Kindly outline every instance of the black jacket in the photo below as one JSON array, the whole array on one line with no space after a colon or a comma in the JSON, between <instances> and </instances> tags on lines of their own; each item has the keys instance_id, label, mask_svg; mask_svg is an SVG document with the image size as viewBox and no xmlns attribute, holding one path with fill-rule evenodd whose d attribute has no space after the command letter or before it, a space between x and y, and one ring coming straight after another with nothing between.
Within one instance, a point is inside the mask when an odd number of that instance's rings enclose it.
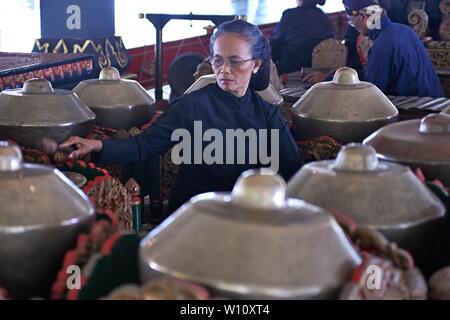
<instances>
[{"instance_id":1,"label":"black jacket","mask_svg":"<svg viewBox=\"0 0 450 320\"><path fill-rule=\"evenodd\" d=\"M303 163L303 159L278 108L265 102L262 98L249 88L246 95L240 98L222 90L217 84L211 84L199 90L183 96L176 100L150 128L138 136L124 140L114 140L104 141L99 160L102 163L126 163L144 161L152 157L163 155L172 147L180 141L171 141L172 133L177 129L183 129L190 134L194 141L200 136L195 134L195 121L201 121L201 136L209 129L217 129L224 138L224 146L227 129L241 129L245 132L249 129L254 129L259 133L258 129L279 129L279 139L275 142L279 143L279 173L287 180L298 170ZM255 155L248 142L238 145L235 140L230 149L224 148L223 153L223 164L217 163L207 164L202 156L211 141L200 141L201 149L191 140L191 155L186 155L190 163L181 163L180 172L171 193L168 210L173 211L193 196L201 193L213 191L230 191L241 173L246 170L270 165L263 165L258 156L257 163L251 163L249 155ZM245 153L245 164L239 164L236 158ZM234 164L226 164L226 158L231 155ZM270 136L268 142L270 151ZM244 152L238 152L241 147ZM261 137L258 133L258 142Z\"/></svg>"}]
</instances>

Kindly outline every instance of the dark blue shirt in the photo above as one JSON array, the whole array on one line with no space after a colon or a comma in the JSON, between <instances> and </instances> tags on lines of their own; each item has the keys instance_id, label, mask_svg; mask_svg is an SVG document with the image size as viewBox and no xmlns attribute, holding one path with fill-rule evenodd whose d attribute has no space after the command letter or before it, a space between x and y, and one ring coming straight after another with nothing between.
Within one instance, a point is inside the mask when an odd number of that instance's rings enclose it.
<instances>
[{"instance_id":1,"label":"dark blue shirt","mask_svg":"<svg viewBox=\"0 0 450 320\"><path fill-rule=\"evenodd\" d=\"M280 21L274 29L270 41L272 52L272 57L276 65L279 74L284 74L295 71L299 71L303 67L311 67L312 57L312 52L315 46L325 39L332 38L334 34L332 24L328 16L321 10L315 6L302 6L285 10Z\"/></svg>"},{"instance_id":2,"label":"dark blue shirt","mask_svg":"<svg viewBox=\"0 0 450 320\"><path fill-rule=\"evenodd\" d=\"M387 11L387 13L391 21L403 24L408 24L408 12L409 0L391 0L390 3L390 7Z\"/></svg>"},{"instance_id":3,"label":"dark blue shirt","mask_svg":"<svg viewBox=\"0 0 450 320\"><path fill-rule=\"evenodd\" d=\"M413 30L407 26L393 22L386 16L381 16L381 29L374 29L369 32L369 36L374 42L372 47L369 52L368 61L365 74L365 80L374 84L382 91L386 94L402 96L418 96L441 97L444 95L440 82L427 52L423 44Z\"/></svg>"},{"instance_id":4,"label":"dark blue shirt","mask_svg":"<svg viewBox=\"0 0 450 320\"><path fill-rule=\"evenodd\" d=\"M437 40L439 37L439 29L441 21L441 13L439 8L439 4L441 0L427 0L422 2L426 3L425 4L425 10L428 15L429 21L429 28L428 32L430 36ZM407 0L390 0L391 5L387 12L388 16L392 21L404 24L409 25L408 18L408 9L410 9L410 3L413 1Z\"/></svg>"},{"instance_id":5,"label":"dark blue shirt","mask_svg":"<svg viewBox=\"0 0 450 320\"><path fill-rule=\"evenodd\" d=\"M347 49L347 60L346 65L356 70L361 70L363 69L359 54L357 48L357 44L358 38L360 34L358 30L352 26L348 24L345 42Z\"/></svg>"},{"instance_id":6,"label":"dark blue shirt","mask_svg":"<svg viewBox=\"0 0 450 320\"><path fill-rule=\"evenodd\" d=\"M239 98L219 88L217 84L211 84L201 89L183 96L176 100L150 128L138 136L124 140L116 140L104 141L99 161L103 163L126 163L144 161L152 157L163 155L179 141L171 141L172 132L176 129L183 128L189 132L194 140L194 121L201 121L202 134L209 129L218 129L222 134L225 146L226 129L241 129L245 131L252 129L279 129L279 173L287 180L298 170L303 163L303 159L278 108L266 102L258 95L249 88L244 96ZM226 164L227 149L224 147L223 156L224 164L186 164L181 164L180 171L171 193L168 210L173 211L193 196L201 193L213 191L230 191L241 173L246 170L270 165L263 165L258 157L257 163L251 164L249 160L250 153L254 154L256 150L251 150L247 139L243 150L246 155L245 164L237 164L236 160L240 146L234 141L232 151L234 155L234 164ZM191 146L191 163L200 155L194 148L193 140ZM202 143L204 149L212 142L206 141ZM269 134L267 142L269 152L271 142Z\"/></svg>"},{"instance_id":7,"label":"dark blue shirt","mask_svg":"<svg viewBox=\"0 0 450 320\"><path fill-rule=\"evenodd\" d=\"M429 34L433 39L437 40L440 38L439 33L440 23L441 25L442 19L442 14L439 7L440 1L441 0L427 0L426 3L426 11L428 15L429 19Z\"/></svg>"}]
</instances>

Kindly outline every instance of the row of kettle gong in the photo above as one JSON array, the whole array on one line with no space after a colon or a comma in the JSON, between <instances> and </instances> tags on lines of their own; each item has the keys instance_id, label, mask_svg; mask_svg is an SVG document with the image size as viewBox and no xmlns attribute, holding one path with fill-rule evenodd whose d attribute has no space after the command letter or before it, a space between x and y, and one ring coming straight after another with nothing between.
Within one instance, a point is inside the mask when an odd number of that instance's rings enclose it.
<instances>
[{"instance_id":1,"label":"row of kettle gong","mask_svg":"<svg viewBox=\"0 0 450 320\"><path fill-rule=\"evenodd\" d=\"M115 129L128 129L132 127L139 127L148 122L154 112L154 100L148 93L137 81L121 79L118 70L112 67L103 68L98 79L85 80L79 83L72 91L53 88L50 82L44 79L30 79L26 81L23 88L19 89L4 90L0 94L0 138L13 140L24 146L41 149L42 137L54 139L59 143L74 135L85 136L93 130L94 124Z\"/></svg>"},{"instance_id":2,"label":"row of kettle gong","mask_svg":"<svg viewBox=\"0 0 450 320\"><path fill-rule=\"evenodd\" d=\"M58 170L44 166L23 163L20 148L0 140L0 200L2 204L0 214L0 287L5 287L12 298L46 297L61 265L65 252L74 247L78 233L89 231L94 218L94 209L86 195L71 182ZM99 79L83 81L72 91L53 88L50 82L44 79L31 79L26 81L22 89L3 90L0 94L0 139L11 139L26 147L43 149L43 138L50 138L59 143L74 135L85 136L93 130L94 124L118 129L139 126L149 121L154 109L153 100L143 88L135 81L121 79L116 68L105 68L101 71Z\"/></svg>"},{"instance_id":3,"label":"row of kettle gong","mask_svg":"<svg viewBox=\"0 0 450 320\"><path fill-rule=\"evenodd\" d=\"M336 160L335 169L326 173L315 165L309 165L291 181L290 194L298 196L307 201L330 210L335 210L345 213L363 225L375 226L392 240L412 252L419 266L428 271L433 268L429 260L432 254L439 256L439 248L432 252L434 245L425 240L431 239L428 232L433 232L433 223L428 220L435 212L429 205L422 208L415 202L424 201L414 192L405 192L405 186L411 184L402 178L413 175L408 171L404 171L403 175L390 173L391 177L384 176L387 171L379 168L386 168L396 163L406 165L414 172L420 168L428 181L439 179L446 187L450 186L450 108L439 114L431 114L421 119L397 122L398 112L388 98L373 84L359 81L356 71L350 68L341 68L336 72L333 81L320 83L312 87L292 108L294 132L300 140L327 134L344 143L361 142L370 148L365 151L370 154L360 172L356 163L343 170L340 156ZM393 232L387 224L398 224L405 232ZM409 220L415 211L418 219L413 223ZM319 185L322 193L315 193ZM438 223L439 227L447 228L446 222L443 226ZM336 184L343 184L340 189ZM443 243L449 242L445 238Z\"/></svg>"},{"instance_id":4,"label":"row of kettle gong","mask_svg":"<svg viewBox=\"0 0 450 320\"><path fill-rule=\"evenodd\" d=\"M243 172L231 193L208 193L194 197L149 234L141 241L139 258L142 283L165 274L206 285L215 294L235 298L315 299L320 298L337 298L344 283L350 279L353 271L361 264L361 258L329 211L338 211L353 219L359 226L378 230L389 239L410 252L420 267L435 258L434 251L442 241L446 222L446 207L406 166L377 160L374 148L360 144L349 144L342 148L336 160L313 162L302 167L287 185L281 177L266 169Z\"/></svg>"},{"instance_id":5,"label":"row of kettle gong","mask_svg":"<svg viewBox=\"0 0 450 320\"><path fill-rule=\"evenodd\" d=\"M0 93L0 138L13 140L24 146L41 148L42 137L52 138L58 142L62 142L72 135L86 136L93 128L95 122L102 126L119 129L123 128L138 127L147 122L154 111L153 100L137 81L123 80L116 69L110 67L102 69L99 79L83 81L74 89L75 94L66 90L53 89L48 81L43 79L31 79L26 82L23 89L7 90ZM343 68L337 71L333 81L314 85L292 108L294 127L294 133L298 139L303 140L325 134L332 136L342 143L360 142L376 130L396 121L399 112L381 91L372 84L359 81L357 74L353 69ZM429 180L439 178L445 184L450 185L450 158L447 119L444 115L435 115L425 119L423 125L417 121L401 122L378 132L364 142L373 145L381 158L414 166L420 166Z\"/></svg>"},{"instance_id":6,"label":"row of kettle gong","mask_svg":"<svg viewBox=\"0 0 450 320\"><path fill-rule=\"evenodd\" d=\"M268 169L243 172L231 193L208 193L194 197L151 232L141 241L139 257L142 283L165 274L204 284L215 293L235 298L336 298L343 285L361 263L361 258L329 211L339 211L353 218L359 225L379 230L402 247L407 248L418 259L432 251L444 224L445 208L440 200L425 187L406 166L385 162L379 162L372 148L359 144L351 144L342 148L336 160L310 163L299 170L287 186L283 179ZM78 234L89 230L94 218L94 210L87 197L56 169L23 163L19 148L0 142L0 199L4 205L0 210L0 244L0 261L0 285L8 289L12 296L22 298L48 293L65 252L73 248Z\"/></svg>"},{"instance_id":7,"label":"row of kettle gong","mask_svg":"<svg viewBox=\"0 0 450 320\"><path fill-rule=\"evenodd\" d=\"M341 68L336 72L333 81L315 84L292 108L295 135L302 141L317 136L328 134L343 143L362 142L366 146L372 147L372 151L385 167L395 163L406 165L415 172L419 167L428 181L438 179L446 186L450 186L450 117L448 109L439 114L431 114L421 119L397 122L398 111L385 95L373 84L359 81L356 71L349 68ZM302 185L305 180L306 186L290 189L290 195L296 194L307 201L330 210L337 210L349 215L357 221L369 225L374 225L391 239L412 252L420 266L426 271L432 269L429 260L433 246L422 240L431 238L426 235L433 229L433 223L422 223L424 229L417 224L414 238L406 232L393 234L384 224L397 222L405 230L411 229L412 225L402 219L407 219L410 212L419 212L417 219L425 221L434 214L432 208L416 206L417 194L411 189L411 184L403 181L397 173L390 183L387 176L382 189L379 184L368 177L383 177L383 170L369 169L376 166L374 161L367 161L364 171L343 176L341 170L330 172L319 180L317 172L324 172L313 165L307 165L302 173L297 175L292 184ZM361 215L368 215L379 221L361 219ZM445 252L448 240L442 238L444 246L440 251ZM313 194L320 184L322 194ZM357 171L358 166L344 170L348 172ZM389 212L387 216L381 219L380 212ZM444 229L440 234L444 234L448 229L445 220ZM340 189L332 184L343 183ZM388 201L397 199L396 206ZM436 249L435 255L439 256L439 249ZM335 167L340 168L340 164L336 162ZM429 255L421 254L428 251ZM404 198L398 198L402 193Z\"/></svg>"},{"instance_id":8,"label":"row of kettle gong","mask_svg":"<svg viewBox=\"0 0 450 320\"><path fill-rule=\"evenodd\" d=\"M307 140L322 135L329 135L344 144L352 142L363 142L374 147L380 159L406 164L414 170L420 166L428 180L440 179L445 185L450 186L450 108L440 114L430 115L421 120L404 121L395 123L398 117L398 111L387 97L373 84L359 80L356 71L350 68L341 68L336 73L332 82L319 83L310 88L294 105L291 110L294 126L294 134L298 140Z\"/></svg>"}]
</instances>

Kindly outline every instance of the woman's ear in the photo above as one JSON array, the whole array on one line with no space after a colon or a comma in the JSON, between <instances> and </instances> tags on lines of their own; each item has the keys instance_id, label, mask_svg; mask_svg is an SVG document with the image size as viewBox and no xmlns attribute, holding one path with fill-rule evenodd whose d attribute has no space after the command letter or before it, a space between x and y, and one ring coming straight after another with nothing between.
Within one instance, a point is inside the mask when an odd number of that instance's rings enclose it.
<instances>
[{"instance_id":1,"label":"woman's ear","mask_svg":"<svg viewBox=\"0 0 450 320\"><path fill-rule=\"evenodd\" d=\"M254 74L252 74L250 81L250 88L251 88L256 91L260 91L264 90L268 87L270 80L270 58L266 59L264 59L264 63L262 59L254 60L253 70Z\"/></svg>"},{"instance_id":2,"label":"woman's ear","mask_svg":"<svg viewBox=\"0 0 450 320\"><path fill-rule=\"evenodd\" d=\"M260 59L256 59L258 60L255 60L253 69L253 73L256 74L261 66L262 62L262 60Z\"/></svg>"}]
</instances>

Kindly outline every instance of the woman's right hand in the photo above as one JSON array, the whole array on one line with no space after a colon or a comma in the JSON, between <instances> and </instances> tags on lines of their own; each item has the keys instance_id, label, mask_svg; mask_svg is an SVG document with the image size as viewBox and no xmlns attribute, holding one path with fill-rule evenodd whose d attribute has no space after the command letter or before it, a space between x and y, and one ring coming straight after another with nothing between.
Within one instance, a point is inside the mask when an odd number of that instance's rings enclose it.
<instances>
[{"instance_id":1,"label":"woman's right hand","mask_svg":"<svg viewBox=\"0 0 450 320\"><path fill-rule=\"evenodd\" d=\"M102 148L102 144L101 140L87 139L82 138L77 136L73 136L61 144L59 145L59 149L64 149L69 147L75 145L77 149L69 154L69 159L76 159L94 151L100 151Z\"/></svg>"}]
</instances>

